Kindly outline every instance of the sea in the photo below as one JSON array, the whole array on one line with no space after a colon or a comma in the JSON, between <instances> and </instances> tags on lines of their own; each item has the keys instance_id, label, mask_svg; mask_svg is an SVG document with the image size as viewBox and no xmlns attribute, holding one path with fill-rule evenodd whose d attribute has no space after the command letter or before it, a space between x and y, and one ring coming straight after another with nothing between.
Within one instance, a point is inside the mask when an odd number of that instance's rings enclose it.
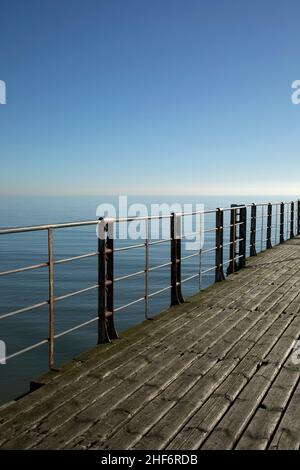
<instances>
[{"instance_id":1,"label":"sea","mask_svg":"<svg viewBox=\"0 0 300 470\"><path fill-rule=\"evenodd\" d=\"M39 342L49 337L49 312L47 306L1 319L1 315L44 301L48 299L48 269L44 268L22 272L0 277L0 340L5 347L7 356ZM119 200L117 196L43 197L2 197L0 199L0 227L4 228L96 220L100 214L97 208L102 204L110 204L118 210ZM30 382L48 370L48 343L0 364L0 405L28 393ZM197 246L192 250L182 243L182 257L196 254L182 262L182 280L189 279L182 284L183 297L187 298L214 282L215 233L211 230L215 223L215 214L207 214L204 219L203 255L197 257ZM0 272L48 262L47 230L6 235L0 235ZM151 204L163 204L167 215L169 206L179 204L183 210L194 210L202 206L206 211L218 207L228 208L232 204L289 201L296 198L292 196L246 196L128 196L128 205L133 211L132 204L143 204L151 215ZM57 297L97 284L97 257L96 256L55 265L54 276L54 292ZM55 302L55 335L97 317L97 288L79 295ZM94 225L54 230L54 259L59 260L97 251L97 237ZM97 344L97 321L59 338L55 342L55 366L65 363ZM116 251L114 258L115 278L145 270L145 248ZM145 274L115 282L115 309L145 296ZM129 328L145 320L145 304L141 301L118 311L115 315L116 328L120 335ZM150 268L170 262L170 242L149 245ZM170 266L149 272L149 294L170 286ZM153 317L170 306L170 289L150 297L148 317ZM257 215L257 251L265 250L266 230L266 213L259 207ZM119 248L143 243L143 232L140 239L116 239L114 247ZM273 244L278 242L279 218L274 208L272 238ZM248 210L247 237L247 254L249 254L249 220L250 214ZM224 244L229 242L229 227L224 232ZM224 262L229 259L229 245L224 250ZM228 210L225 214L224 227L230 224ZM194 277L201 270L204 274ZM289 227L287 223L285 229L287 235Z\"/></svg>"}]
</instances>

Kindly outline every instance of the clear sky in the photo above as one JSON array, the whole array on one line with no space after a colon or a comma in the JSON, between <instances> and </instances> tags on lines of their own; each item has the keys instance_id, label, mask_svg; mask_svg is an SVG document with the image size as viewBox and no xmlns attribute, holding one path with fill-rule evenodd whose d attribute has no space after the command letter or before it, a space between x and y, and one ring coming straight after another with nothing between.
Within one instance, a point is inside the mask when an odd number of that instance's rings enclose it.
<instances>
[{"instance_id":1,"label":"clear sky","mask_svg":"<svg viewBox=\"0 0 300 470\"><path fill-rule=\"evenodd\" d=\"M300 3L296 0L84 0L0 0L0 79L7 83L7 105L0 105L0 194L36 195L127 194L300 194L300 107L291 103L291 83L300 78L299 56L300 36Z\"/></svg>"}]
</instances>

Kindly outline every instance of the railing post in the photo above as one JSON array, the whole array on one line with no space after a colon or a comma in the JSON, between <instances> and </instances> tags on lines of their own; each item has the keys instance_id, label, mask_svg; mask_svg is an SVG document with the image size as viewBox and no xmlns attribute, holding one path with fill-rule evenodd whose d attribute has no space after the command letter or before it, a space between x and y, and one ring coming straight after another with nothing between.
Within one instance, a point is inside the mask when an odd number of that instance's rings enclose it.
<instances>
[{"instance_id":1,"label":"railing post","mask_svg":"<svg viewBox=\"0 0 300 470\"><path fill-rule=\"evenodd\" d=\"M178 305L184 302L181 289L181 215L172 212L170 220L171 244L171 306Z\"/></svg>"},{"instance_id":2,"label":"railing post","mask_svg":"<svg viewBox=\"0 0 300 470\"><path fill-rule=\"evenodd\" d=\"M251 207L251 217L250 236L250 257L257 256L256 247L256 220L257 208L255 204L253 203Z\"/></svg>"},{"instance_id":3,"label":"railing post","mask_svg":"<svg viewBox=\"0 0 300 470\"><path fill-rule=\"evenodd\" d=\"M272 243L271 239L272 233L272 204L270 203L268 204L267 213L267 238L266 247L267 249L271 249L272 247Z\"/></svg>"},{"instance_id":4,"label":"railing post","mask_svg":"<svg viewBox=\"0 0 300 470\"><path fill-rule=\"evenodd\" d=\"M235 204L231 204L232 210L231 208L230 215L230 251L229 249L230 255L230 261L227 270L227 275L231 274L238 270L238 266L236 262L236 241L237 237L236 230L236 225L237 207L239 207Z\"/></svg>"},{"instance_id":5,"label":"railing post","mask_svg":"<svg viewBox=\"0 0 300 470\"><path fill-rule=\"evenodd\" d=\"M114 228L113 219L99 219L100 221L98 225L98 344L106 343L118 338L114 323L114 236L113 232Z\"/></svg>"},{"instance_id":6,"label":"railing post","mask_svg":"<svg viewBox=\"0 0 300 470\"><path fill-rule=\"evenodd\" d=\"M300 200L298 200L297 203L297 235L300 235Z\"/></svg>"},{"instance_id":7,"label":"railing post","mask_svg":"<svg viewBox=\"0 0 300 470\"><path fill-rule=\"evenodd\" d=\"M145 251L145 319L149 320L149 234L148 219L146 222L146 230Z\"/></svg>"},{"instance_id":8,"label":"railing post","mask_svg":"<svg viewBox=\"0 0 300 470\"><path fill-rule=\"evenodd\" d=\"M223 210L219 208L216 211L216 243L215 262L216 266L215 277L215 281L218 282L222 281L226 278L225 277L223 270L223 228L224 222L223 224L224 217Z\"/></svg>"},{"instance_id":9,"label":"railing post","mask_svg":"<svg viewBox=\"0 0 300 470\"><path fill-rule=\"evenodd\" d=\"M284 213L285 209L283 201L280 205L280 243L282 244L284 241Z\"/></svg>"},{"instance_id":10,"label":"railing post","mask_svg":"<svg viewBox=\"0 0 300 470\"><path fill-rule=\"evenodd\" d=\"M291 202L291 210L290 227L290 239L294 238L294 219L295 211L294 202Z\"/></svg>"},{"instance_id":11,"label":"railing post","mask_svg":"<svg viewBox=\"0 0 300 470\"><path fill-rule=\"evenodd\" d=\"M239 223L240 221L239 230L239 255L238 268L241 269L245 267L246 263L246 236L247 230L246 232L247 216L247 208L242 206L239 210Z\"/></svg>"},{"instance_id":12,"label":"railing post","mask_svg":"<svg viewBox=\"0 0 300 470\"><path fill-rule=\"evenodd\" d=\"M48 228L48 253L49 275L49 368L53 370L55 362L54 357L54 340L55 342L54 336L55 332L54 319L54 266L53 243L53 232L52 228Z\"/></svg>"}]
</instances>

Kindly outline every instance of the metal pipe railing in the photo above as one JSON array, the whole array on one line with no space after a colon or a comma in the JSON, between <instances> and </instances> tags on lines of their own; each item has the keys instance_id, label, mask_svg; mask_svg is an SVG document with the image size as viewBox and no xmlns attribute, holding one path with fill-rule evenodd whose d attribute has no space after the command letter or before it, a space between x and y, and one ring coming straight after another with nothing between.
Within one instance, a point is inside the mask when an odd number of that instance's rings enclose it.
<instances>
[{"instance_id":1,"label":"metal pipe railing","mask_svg":"<svg viewBox=\"0 0 300 470\"><path fill-rule=\"evenodd\" d=\"M53 239L53 229L48 227L48 252L49 274L49 365L50 369L54 368L54 270Z\"/></svg>"},{"instance_id":2,"label":"metal pipe railing","mask_svg":"<svg viewBox=\"0 0 300 470\"><path fill-rule=\"evenodd\" d=\"M98 321L98 343L107 342L118 338L114 322L114 314L144 301L145 318L149 320L149 303L150 299L170 290L170 305L177 305L183 302L182 285L194 279L199 278L199 289L202 289L202 279L204 275L214 273L215 282L223 281L225 277L223 269L227 265L227 275L245 267L247 246L251 257L257 255L257 238L260 230L260 249L271 249L273 244L282 243L287 239L300 234L300 200L287 202L250 204L215 209L145 217L110 219L104 219L105 238L99 238L97 251L58 260L54 260L53 231L66 228L98 225L100 220L0 229L0 235L5 235L41 231L47 231L48 262L7 270L0 272L0 277L44 268L48 268L48 299L1 315L0 320L48 306L49 312L49 337L33 345L11 354L6 359L11 359L48 343L49 347L49 368L55 368L55 340L94 322ZM81 259L98 257L98 282L94 285L55 297L54 274L55 266ZM92 290L98 290L98 316L59 333L55 333L55 303ZM215 233L212 247L203 248L189 255L182 256L181 251L182 240L193 236L200 235L200 231L181 234L182 217L200 215L206 216L215 215L214 226L202 230L203 235ZM113 235L115 224L122 222L146 221L146 242L115 248ZM115 308L114 283L131 279L137 276L144 276L145 287L144 296ZM114 276L115 255L135 249L145 249L145 265L144 269L117 277ZM170 219L170 237L158 240L149 240L149 221L162 219ZM164 268L170 268L171 284L150 293L149 273ZM170 261L150 267L151 248L162 243L170 243ZM182 279L181 269L183 262L199 257L199 271ZM213 266L203 269L203 256L215 252L215 262ZM224 261L224 250L227 246L229 250L229 259ZM229 242L224 241L225 230L230 231ZM231 223L224 223L224 214L229 214ZM251 224L247 233L247 223ZM275 225L274 222L274 211L275 207ZM260 226L256 225L259 219Z\"/></svg>"}]
</instances>

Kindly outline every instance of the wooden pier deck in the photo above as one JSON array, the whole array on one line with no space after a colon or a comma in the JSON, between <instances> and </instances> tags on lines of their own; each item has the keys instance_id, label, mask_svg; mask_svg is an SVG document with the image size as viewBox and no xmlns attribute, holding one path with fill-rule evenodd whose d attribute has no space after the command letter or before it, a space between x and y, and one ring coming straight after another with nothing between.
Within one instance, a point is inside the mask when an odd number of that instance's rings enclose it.
<instances>
[{"instance_id":1,"label":"wooden pier deck","mask_svg":"<svg viewBox=\"0 0 300 470\"><path fill-rule=\"evenodd\" d=\"M0 408L0 449L215 449L298 449L300 444L300 366L294 345L300 334L300 239L296 238L247 261L247 268L195 296L183 305L169 309L153 321L141 325L129 331L112 344L100 346L82 355L58 370L45 375L40 382L45 384L30 394Z\"/></svg>"}]
</instances>

